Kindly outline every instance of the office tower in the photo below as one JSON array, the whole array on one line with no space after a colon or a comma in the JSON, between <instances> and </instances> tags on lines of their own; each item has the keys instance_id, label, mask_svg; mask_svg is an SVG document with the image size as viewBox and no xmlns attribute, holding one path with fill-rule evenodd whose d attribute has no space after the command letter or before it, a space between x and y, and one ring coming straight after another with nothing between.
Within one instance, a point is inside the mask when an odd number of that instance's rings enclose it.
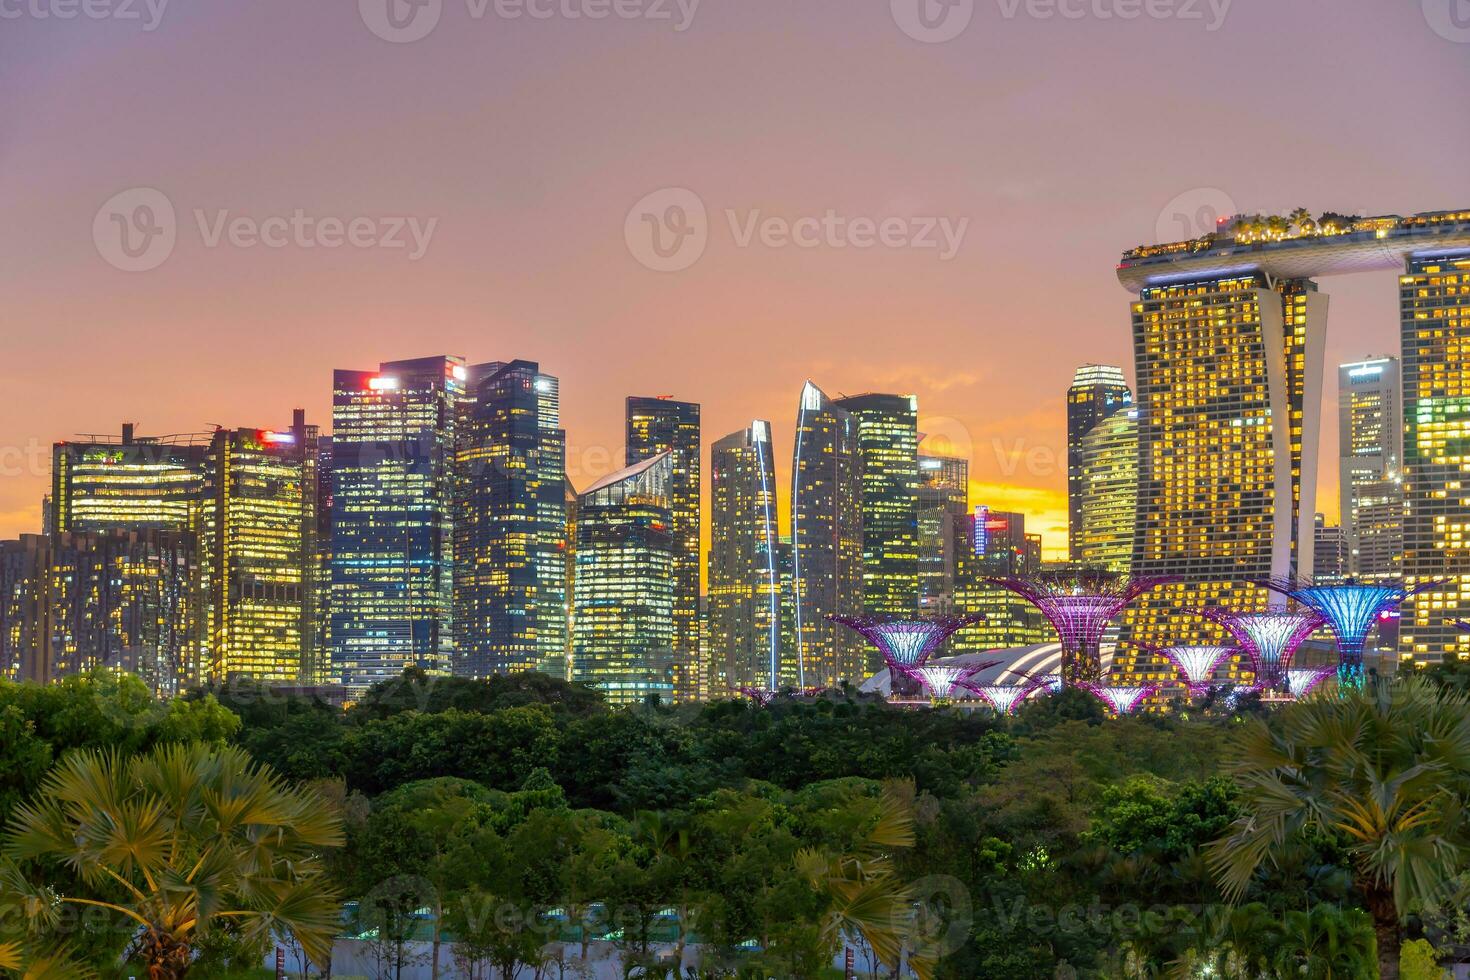
<instances>
[{"instance_id":1,"label":"office tower","mask_svg":"<svg viewBox=\"0 0 1470 980\"><path fill-rule=\"evenodd\" d=\"M917 514L920 603L920 612L939 614L952 610L957 556L965 535L964 523L969 514L968 489L968 460L949 456L919 455L918 460L919 481Z\"/></svg>"},{"instance_id":2,"label":"office tower","mask_svg":"<svg viewBox=\"0 0 1470 980\"><path fill-rule=\"evenodd\" d=\"M1325 585L1342 583L1347 576L1349 555L1346 543L1345 529L1338 525L1328 525L1323 514L1315 514L1314 525L1315 542L1314 551L1314 582Z\"/></svg>"},{"instance_id":3,"label":"office tower","mask_svg":"<svg viewBox=\"0 0 1470 980\"><path fill-rule=\"evenodd\" d=\"M756 420L748 427L716 441L711 448L711 526L707 592L709 692L712 697L743 688L778 689L781 679L781 582L778 566L776 480L769 421Z\"/></svg>"},{"instance_id":4,"label":"office tower","mask_svg":"<svg viewBox=\"0 0 1470 980\"><path fill-rule=\"evenodd\" d=\"M1138 412L1130 407L1115 412L1100 422L1082 439L1078 454L1078 492L1080 496L1080 522L1073 536L1072 560L1085 567L1127 573L1131 566L1138 483Z\"/></svg>"},{"instance_id":5,"label":"office tower","mask_svg":"<svg viewBox=\"0 0 1470 980\"><path fill-rule=\"evenodd\" d=\"M1030 577L1040 570L1040 536L1026 534L1024 514L996 511L981 504L963 523L964 533L956 567L955 596L955 614L984 614L985 620L954 635L949 642L950 654L978 652L1039 644L1047 641L1051 635L1042 616L1030 602L1005 587L987 582L990 577Z\"/></svg>"},{"instance_id":6,"label":"office tower","mask_svg":"<svg viewBox=\"0 0 1470 980\"><path fill-rule=\"evenodd\" d=\"M47 531L167 530L188 532L196 529L198 506L202 495L207 437L191 436L138 437L132 424L123 424L120 438L97 436L54 444L52 483Z\"/></svg>"},{"instance_id":7,"label":"office tower","mask_svg":"<svg viewBox=\"0 0 1470 980\"><path fill-rule=\"evenodd\" d=\"M858 421L808 380L802 391L795 434L792 476L792 559L793 645L798 687L836 686L844 679L856 684L870 676L875 665L862 637L826 619L831 614L854 615L862 613L864 582L861 463L858 451Z\"/></svg>"},{"instance_id":8,"label":"office tower","mask_svg":"<svg viewBox=\"0 0 1470 980\"><path fill-rule=\"evenodd\" d=\"M339 680L331 657L331 612L333 480L333 441L331 436L318 436L317 444L316 556L314 625L316 629L314 642L319 658L318 682Z\"/></svg>"},{"instance_id":9,"label":"office tower","mask_svg":"<svg viewBox=\"0 0 1470 980\"><path fill-rule=\"evenodd\" d=\"M201 523L201 564L207 605L208 675L213 680L240 674L266 681L318 682L323 671L314 646L316 523L316 427L306 425L303 412L297 409L291 430L279 431L251 429L217 430L209 448Z\"/></svg>"},{"instance_id":10,"label":"office tower","mask_svg":"<svg viewBox=\"0 0 1470 980\"><path fill-rule=\"evenodd\" d=\"M573 613L575 606L575 595L577 520L579 497L570 479L564 477L564 497L566 521L564 535L567 545L565 555L566 608L565 629L566 642L562 672L555 675L565 679L571 679L573 656Z\"/></svg>"},{"instance_id":11,"label":"office tower","mask_svg":"<svg viewBox=\"0 0 1470 980\"><path fill-rule=\"evenodd\" d=\"M1120 367L1105 365L1088 364L1077 368L1067 395L1069 534L1069 558L1075 562L1083 561L1082 550L1083 503L1086 485L1083 475L1083 446L1085 438L1095 427L1118 411L1132 404L1132 395Z\"/></svg>"},{"instance_id":12,"label":"office tower","mask_svg":"<svg viewBox=\"0 0 1470 980\"><path fill-rule=\"evenodd\" d=\"M406 667L420 667L432 673L448 672L452 647L453 551L452 530L454 426L466 374L462 358L441 356L381 363L377 371L341 370L334 371L332 465L331 664L350 696L359 696L375 683L399 676Z\"/></svg>"},{"instance_id":13,"label":"office tower","mask_svg":"<svg viewBox=\"0 0 1470 980\"><path fill-rule=\"evenodd\" d=\"M1405 511L1403 534L1403 576L1410 586L1443 579L1448 583L1418 594L1404 606L1400 627L1400 656L1426 662L1470 655L1470 633L1453 625L1458 620L1470 619L1470 507L1463 487L1470 478L1470 456L1464 448L1470 441L1470 282L1470 247L1446 254L1417 253L1410 256L1400 282L1404 421L1403 472ZM1462 219L1470 223L1470 211Z\"/></svg>"},{"instance_id":14,"label":"office tower","mask_svg":"<svg viewBox=\"0 0 1470 980\"><path fill-rule=\"evenodd\" d=\"M1300 534L1299 513L1314 513L1317 430L1327 300L1309 280L1276 280L1273 287L1263 273L1145 287L1132 308L1137 381L1139 487L1131 574L1142 577L1179 576L1181 581L1149 592L1126 610L1124 638L1155 646L1211 643L1220 633L1194 611L1218 606L1243 611L1261 611L1268 605L1267 593L1253 582L1311 572L1311 524Z\"/></svg>"},{"instance_id":15,"label":"office tower","mask_svg":"<svg viewBox=\"0 0 1470 980\"><path fill-rule=\"evenodd\" d=\"M597 686L611 704L638 704L654 694L666 701L673 697L675 670L673 649L675 584L673 560L677 545L672 526L672 498L675 481L673 452L667 452L600 479L578 497L572 680Z\"/></svg>"},{"instance_id":16,"label":"office tower","mask_svg":"<svg viewBox=\"0 0 1470 980\"><path fill-rule=\"evenodd\" d=\"M542 373L536 362L515 361L471 367L456 436L457 497L455 539L455 616L458 632L454 669L457 675L472 677L537 669L565 679L568 617L566 437L560 426L558 378Z\"/></svg>"},{"instance_id":17,"label":"office tower","mask_svg":"<svg viewBox=\"0 0 1470 980\"><path fill-rule=\"evenodd\" d=\"M1394 578L1400 574L1403 546L1403 434L1402 391L1398 357L1379 357L1339 366L1339 487L1341 523L1348 551L1348 573L1359 579Z\"/></svg>"},{"instance_id":18,"label":"office tower","mask_svg":"<svg viewBox=\"0 0 1470 980\"><path fill-rule=\"evenodd\" d=\"M664 397L629 397L626 401L626 466L631 466L666 452L672 454L673 478L671 497L674 543L674 632L675 698L682 701L700 698L704 693L705 671L700 667L698 646L701 563L700 535L702 522L700 405Z\"/></svg>"},{"instance_id":19,"label":"office tower","mask_svg":"<svg viewBox=\"0 0 1470 980\"><path fill-rule=\"evenodd\" d=\"M864 609L872 615L912 618L919 608L918 557L918 465L917 398L905 395L865 394L837 399L834 406L849 413L857 427L860 466Z\"/></svg>"},{"instance_id":20,"label":"office tower","mask_svg":"<svg viewBox=\"0 0 1470 980\"><path fill-rule=\"evenodd\" d=\"M50 580L50 535L25 534L14 540L0 541L0 678L11 681L47 682L51 675L51 636L47 587Z\"/></svg>"}]
</instances>

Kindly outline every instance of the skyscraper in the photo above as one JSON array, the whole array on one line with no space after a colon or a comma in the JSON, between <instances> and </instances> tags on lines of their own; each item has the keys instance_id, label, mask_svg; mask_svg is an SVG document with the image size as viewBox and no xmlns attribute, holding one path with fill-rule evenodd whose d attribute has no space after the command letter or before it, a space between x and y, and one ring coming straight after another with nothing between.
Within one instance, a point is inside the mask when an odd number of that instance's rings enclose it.
<instances>
[{"instance_id":1,"label":"skyscraper","mask_svg":"<svg viewBox=\"0 0 1470 980\"><path fill-rule=\"evenodd\" d=\"M781 681L781 581L778 565L778 525L775 471L769 421L755 420L750 426L716 441L711 448L711 525L707 594L709 689L711 696L746 687L777 689Z\"/></svg>"},{"instance_id":2,"label":"skyscraper","mask_svg":"<svg viewBox=\"0 0 1470 980\"><path fill-rule=\"evenodd\" d=\"M700 698L705 677L699 661L699 609L701 569L700 539L702 518L700 405L664 397L629 397L626 401L626 466L631 466L666 452L672 454L673 478L670 501L674 542L674 633L673 646L676 700Z\"/></svg>"},{"instance_id":3,"label":"skyscraper","mask_svg":"<svg viewBox=\"0 0 1470 980\"><path fill-rule=\"evenodd\" d=\"M1072 561L1082 561L1082 506L1085 484L1083 477L1083 441L1093 428L1119 410L1132 404L1132 394L1126 383L1122 370L1116 366L1088 364L1077 368L1067 395L1069 528L1069 556Z\"/></svg>"},{"instance_id":4,"label":"skyscraper","mask_svg":"<svg viewBox=\"0 0 1470 980\"><path fill-rule=\"evenodd\" d=\"M1080 499L1080 524L1073 560L1084 566L1122 572L1129 571L1132 558L1138 483L1138 414L1136 409L1129 407L1115 412L1097 424L1082 440L1079 453Z\"/></svg>"},{"instance_id":5,"label":"skyscraper","mask_svg":"<svg viewBox=\"0 0 1470 980\"><path fill-rule=\"evenodd\" d=\"M198 508L203 492L207 436L138 437L132 424L123 424L120 438L88 437L84 440L56 443L53 448L51 509L47 530L64 532L79 531L146 530L197 531Z\"/></svg>"},{"instance_id":6,"label":"skyscraper","mask_svg":"<svg viewBox=\"0 0 1470 980\"><path fill-rule=\"evenodd\" d=\"M859 635L826 619L829 614L856 615L862 613L864 584L862 487L857 420L808 380L802 391L796 427L793 463L791 558L794 656L798 686L832 686L845 679L857 683L871 675L872 656Z\"/></svg>"},{"instance_id":7,"label":"skyscraper","mask_svg":"<svg viewBox=\"0 0 1470 980\"><path fill-rule=\"evenodd\" d=\"M334 371L331 608L332 665L345 687L355 695L413 665L438 674L449 670L452 645L453 545L452 541L453 459L455 417L466 374L461 357L440 356L382 363L377 371L343 370Z\"/></svg>"},{"instance_id":8,"label":"skyscraper","mask_svg":"<svg viewBox=\"0 0 1470 980\"><path fill-rule=\"evenodd\" d=\"M567 671L568 585L567 581L566 436L560 426L558 378L542 373L537 363L521 360L469 368L467 396L461 409L456 436L457 493L455 547L455 616L458 633L454 672L471 677L534 669L565 679Z\"/></svg>"},{"instance_id":9,"label":"skyscraper","mask_svg":"<svg viewBox=\"0 0 1470 980\"><path fill-rule=\"evenodd\" d=\"M997 511L981 504L963 523L964 533L956 567L955 614L984 614L984 621L957 633L948 642L949 652L955 654L1033 645L1045 642L1049 635L1045 621L1035 607L1023 597L1004 587L986 581L991 577L1025 577L1035 575L1040 569L1039 541L1026 533L1025 516L1021 513Z\"/></svg>"},{"instance_id":10,"label":"skyscraper","mask_svg":"<svg viewBox=\"0 0 1470 980\"><path fill-rule=\"evenodd\" d=\"M217 430L209 450L202 518L201 561L207 599L208 677L219 680L237 674L267 681L318 682L323 671L314 644L317 473L316 466L317 427L306 425L303 412L297 409L291 429L282 431L251 429Z\"/></svg>"},{"instance_id":11,"label":"skyscraper","mask_svg":"<svg viewBox=\"0 0 1470 980\"><path fill-rule=\"evenodd\" d=\"M1403 574L1410 584L1446 579L1447 585L1418 594L1404 606L1400 628L1400 655L1425 662L1470 655L1470 635L1454 626L1456 620L1470 619L1470 509L1463 486L1470 477L1470 456L1464 449L1470 438L1470 249L1462 248L1448 253L1418 253L1410 256L1400 281L1403 394L1405 427L1403 476L1405 501ZM1461 219L1470 223L1470 211Z\"/></svg>"},{"instance_id":12,"label":"skyscraper","mask_svg":"<svg viewBox=\"0 0 1470 980\"><path fill-rule=\"evenodd\" d=\"M956 561L965 536L964 523L969 514L968 479L969 461L963 458L921 454L918 458L919 483L917 516L920 600L920 611L927 613L948 613L953 605Z\"/></svg>"},{"instance_id":13,"label":"skyscraper","mask_svg":"<svg viewBox=\"0 0 1470 980\"><path fill-rule=\"evenodd\" d=\"M866 612L876 615L913 618L919 607L918 534L918 463L917 398L907 395L865 394L838 399L834 405L850 414L857 426L860 466L863 543L863 601Z\"/></svg>"},{"instance_id":14,"label":"skyscraper","mask_svg":"<svg viewBox=\"0 0 1470 980\"><path fill-rule=\"evenodd\" d=\"M1403 403L1398 358L1380 357L1339 366L1339 483L1341 526L1346 541L1349 575L1367 579L1399 576L1403 549Z\"/></svg>"},{"instance_id":15,"label":"skyscraper","mask_svg":"<svg viewBox=\"0 0 1470 980\"><path fill-rule=\"evenodd\" d=\"M1313 582L1324 585L1342 583L1347 575L1349 555L1343 526L1326 524L1325 515L1319 513L1314 516L1314 567Z\"/></svg>"},{"instance_id":16,"label":"skyscraper","mask_svg":"<svg viewBox=\"0 0 1470 980\"><path fill-rule=\"evenodd\" d=\"M640 703L652 694L668 701L674 695L673 612L675 585L673 559L676 543L672 528L673 454L669 451L605 477L584 491L578 499L572 679L597 686L612 704Z\"/></svg>"}]
</instances>

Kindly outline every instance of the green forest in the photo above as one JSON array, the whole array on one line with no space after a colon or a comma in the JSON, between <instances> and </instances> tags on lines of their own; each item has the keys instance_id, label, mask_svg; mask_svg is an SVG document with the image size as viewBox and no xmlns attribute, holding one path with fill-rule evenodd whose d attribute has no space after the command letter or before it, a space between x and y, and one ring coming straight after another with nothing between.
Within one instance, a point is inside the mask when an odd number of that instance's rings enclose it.
<instances>
[{"instance_id":1,"label":"green forest","mask_svg":"<svg viewBox=\"0 0 1470 980\"><path fill-rule=\"evenodd\" d=\"M1176 703L1167 712L1111 718L1093 696L1072 689L1026 702L1014 717L954 706L902 708L847 689L813 696L611 710L593 691L534 673L470 681L409 672L346 709L241 683L157 703L136 679L99 672L44 687L0 683L0 975L32 977L254 977L277 946L294 975L323 973L335 938L362 938L390 978L427 947L451 953L462 977L574 978L591 948L614 946L626 977L836 977L846 948L858 976L981 977L1441 977L1470 947L1467 802L1470 798L1470 673L1457 664L1351 693L1326 692L1274 711L1252 701Z\"/></svg>"}]
</instances>

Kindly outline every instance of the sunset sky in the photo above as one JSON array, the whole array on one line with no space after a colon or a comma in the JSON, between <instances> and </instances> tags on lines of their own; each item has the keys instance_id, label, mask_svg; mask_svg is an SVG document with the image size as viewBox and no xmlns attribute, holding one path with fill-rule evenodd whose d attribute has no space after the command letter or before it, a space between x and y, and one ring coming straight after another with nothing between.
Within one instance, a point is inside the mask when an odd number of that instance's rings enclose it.
<instances>
[{"instance_id":1,"label":"sunset sky","mask_svg":"<svg viewBox=\"0 0 1470 980\"><path fill-rule=\"evenodd\" d=\"M423 39L397 44L373 33L376 0L175 0L133 4L142 20L51 17L63 0L5 0L0 28L3 322L0 537L38 529L52 441L135 421L144 435L288 423L294 405L329 429L331 370L443 352L479 361L526 357L561 378L571 477L580 488L621 460L623 396L666 394L703 403L706 444L760 417L774 422L779 480L787 483L798 393L808 377L832 394L891 390L919 395L922 428L972 456L973 501L1032 514L1053 556L1065 545L1065 387L1079 362L1118 363L1133 377L1127 295L1113 276L1118 254L1227 201L1241 211L1391 213L1470 206L1470 39L1438 22L1437 0L1345 4L1331 0L1157 0L1170 17L1099 17L1129 7L1128 0L1089 0L1069 19L1041 0L976 0L968 27L942 44L915 40L902 0L702 0L689 18L674 0L623 0L639 17L572 18L611 0L558 0L549 18L509 17L473 0L442 0L438 23ZM1336 363L1398 350L1394 275L1322 280L1332 299L1319 510L1336 514ZM800 247L741 237L753 220L821 218L830 211L845 219L968 222L956 255L915 247ZM433 231L419 259L406 248L209 243L220 221L293 216L414 220ZM684 271L651 271L624 241L634 203L667 187L691 190L710 215L706 251ZM93 236L99 207L132 187L159 190L177 214L174 251L149 272L115 269Z\"/></svg>"}]
</instances>

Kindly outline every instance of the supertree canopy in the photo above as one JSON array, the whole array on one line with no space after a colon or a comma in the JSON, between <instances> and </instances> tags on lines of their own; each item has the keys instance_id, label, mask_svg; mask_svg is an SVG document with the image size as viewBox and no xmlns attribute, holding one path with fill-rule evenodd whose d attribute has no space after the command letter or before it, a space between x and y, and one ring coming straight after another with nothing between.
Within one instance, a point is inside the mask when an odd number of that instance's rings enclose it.
<instances>
[{"instance_id":1,"label":"supertree canopy","mask_svg":"<svg viewBox=\"0 0 1470 980\"><path fill-rule=\"evenodd\" d=\"M972 690L1002 714L1012 714L1025 699L1046 685L1034 684L993 685L968 685Z\"/></svg>"},{"instance_id":2,"label":"supertree canopy","mask_svg":"<svg viewBox=\"0 0 1470 980\"><path fill-rule=\"evenodd\" d=\"M1130 714L1137 709L1144 699L1156 692L1157 686L1135 687L1129 686L1123 687L1105 686L1093 684L1080 685L1106 703L1119 716Z\"/></svg>"},{"instance_id":3,"label":"supertree canopy","mask_svg":"<svg viewBox=\"0 0 1470 980\"><path fill-rule=\"evenodd\" d=\"M1294 699L1299 699L1307 695L1337 670L1336 666L1328 665L1305 668L1290 668L1285 673L1285 681L1287 689Z\"/></svg>"},{"instance_id":4,"label":"supertree canopy","mask_svg":"<svg viewBox=\"0 0 1470 980\"><path fill-rule=\"evenodd\" d=\"M890 671L923 666L941 644L957 631L983 621L984 615L945 616L922 620L894 620L881 617L851 616L829 614L827 618L833 622L846 626L857 632L879 649Z\"/></svg>"},{"instance_id":5,"label":"supertree canopy","mask_svg":"<svg viewBox=\"0 0 1470 980\"><path fill-rule=\"evenodd\" d=\"M1209 687L1219 666L1237 651L1235 647L1219 645L1186 645L1158 648L1157 653L1167 658L1180 672L1192 694L1198 694Z\"/></svg>"},{"instance_id":6,"label":"supertree canopy","mask_svg":"<svg viewBox=\"0 0 1470 980\"><path fill-rule=\"evenodd\" d=\"M951 699L959 692L970 689L968 681L977 674L996 665L1001 661L988 661L974 664L962 664L927 665L919 667L907 668L906 672L915 677L921 682L925 691L931 698L942 699Z\"/></svg>"},{"instance_id":7,"label":"supertree canopy","mask_svg":"<svg viewBox=\"0 0 1470 980\"><path fill-rule=\"evenodd\" d=\"M1411 587L1395 581L1360 582L1350 578L1339 584L1316 584L1303 580L1274 579L1261 583L1316 611L1333 629L1339 656L1338 681L1345 686L1362 686L1363 656L1367 636L1381 612L1396 608L1411 596L1444 583L1428 582Z\"/></svg>"},{"instance_id":8,"label":"supertree canopy","mask_svg":"<svg viewBox=\"0 0 1470 980\"><path fill-rule=\"evenodd\" d=\"M778 692L761 688L747 687L739 688L739 693L760 706L766 706L776 697Z\"/></svg>"},{"instance_id":9,"label":"supertree canopy","mask_svg":"<svg viewBox=\"0 0 1470 980\"><path fill-rule=\"evenodd\" d=\"M1250 658L1255 676L1255 686L1264 690L1280 688L1284 682L1284 673L1300 645L1327 621L1314 610L1240 613L1221 609L1204 610L1203 614L1229 631Z\"/></svg>"},{"instance_id":10,"label":"supertree canopy","mask_svg":"<svg viewBox=\"0 0 1470 980\"><path fill-rule=\"evenodd\" d=\"M1101 678L1101 639L1110 622L1125 606L1150 589L1177 580L1169 577L1129 578L1106 572L1081 572L1028 578L992 578L987 581L1014 591L1037 607L1057 631L1062 647L1061 677L1066 684L1097 683Z\"/></svg>"}]
</instances>

